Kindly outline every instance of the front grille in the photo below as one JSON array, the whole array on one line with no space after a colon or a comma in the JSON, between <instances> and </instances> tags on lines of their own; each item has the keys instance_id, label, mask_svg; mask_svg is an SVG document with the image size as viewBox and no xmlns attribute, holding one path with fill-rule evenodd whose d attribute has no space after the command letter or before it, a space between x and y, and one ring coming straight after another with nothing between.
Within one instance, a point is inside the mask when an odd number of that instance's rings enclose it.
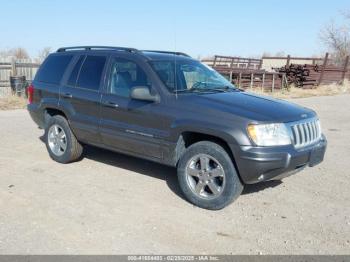
<instances>
[{"instance_id":1,"label":"front grille","mask_svg":"<svg viewBox=\"0 0 350 262\"><path fill-rule=\"evenodd\" d=\"M295 148L299 148L307 146L312 144L316 142L320 139L321 135L321 130L320 123L318 119L311 119L313 120L308 120L301 122L296 123L291 125L292 136L294 145Z\"/></svg>"}]
</instances>

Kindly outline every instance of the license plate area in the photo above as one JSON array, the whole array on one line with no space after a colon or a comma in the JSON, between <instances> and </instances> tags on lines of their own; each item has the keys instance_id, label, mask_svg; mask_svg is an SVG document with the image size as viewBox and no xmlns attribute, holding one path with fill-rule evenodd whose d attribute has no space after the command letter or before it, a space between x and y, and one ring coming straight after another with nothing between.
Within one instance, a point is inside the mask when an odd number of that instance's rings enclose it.
<instances>
[{"instance_id":1,"label":"license plate area","mask_svg":"<svg viewBox=\"0 0 350 262\"><path fill-rule=\"evenodd\" d=\"M310 153L309 166L311 167L315 166L319 164L323 161L325 153L325 147L319 147L312 149L312 151Z\"/></svg>"}]
</instances>

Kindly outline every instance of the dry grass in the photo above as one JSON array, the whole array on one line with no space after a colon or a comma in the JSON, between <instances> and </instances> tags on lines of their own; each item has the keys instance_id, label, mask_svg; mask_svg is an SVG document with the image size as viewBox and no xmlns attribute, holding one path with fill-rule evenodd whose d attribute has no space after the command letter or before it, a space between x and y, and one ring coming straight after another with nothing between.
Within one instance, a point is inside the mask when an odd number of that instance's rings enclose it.
<instances>
[{"instance_id":1,"label":"dry grass","mask_svg":"<svg viewBox=\"0 0 350 262\"><path fill-rule=\"evenodd\" d=\"M343 85L328 85L320 86L314 89L305 89L292 87L288 90L275 91L274 93L268 92L264 92L260 89L257 88L252 90L250 88L249 91L256 93L265 95L269 95L278 98L286 99L297 98L302 98L316 96L328 96L342 94L349 94L350 92L350 82L346 81Z\"/></svg>"},{"instance_id":2,"label":"dry grass","mask_svg":"<svg viewBox=\"0 0 350 262\"><path fill-rule=\"evenodd\" d=\"M12 95L5 97L0 97L0 110L8 110L17 109L21 109L25 108L27 104L27 100L25 98Z\"/></svg>"}]
</instances>

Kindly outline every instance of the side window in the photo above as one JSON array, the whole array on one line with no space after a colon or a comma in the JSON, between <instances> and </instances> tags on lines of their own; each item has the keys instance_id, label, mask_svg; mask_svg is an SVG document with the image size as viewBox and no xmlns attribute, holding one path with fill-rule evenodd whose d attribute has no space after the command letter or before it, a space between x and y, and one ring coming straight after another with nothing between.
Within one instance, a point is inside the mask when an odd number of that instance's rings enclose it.
<instances>
[{"instance_id":1,"label":"side window","mask_svg":"<svg viewBox=\"0 0 350 262\"><path fill-rule=\"evenodd\" d=\"M98 90L100 85L102 74L106 61L106 57L104 56L87 56L80 70L79 76L78 77L77 86L81 88L84 88L92 90Z\"/></svg>"},{"instance_id":2,"label":"side window","mask_svg":"<svg viewBox=\"0 0 350 262\"><path fill-rule=\"evenodd\" d=\"M175 74L174 63L165 61L161 61L152 64L159 77L163 83L171 89L174 90L175 88Z\"/></svg>"},{"instance_id":3,"label":"side window","mask_svg":"<svg viewBox=\"0 0 350 262\"><path fill-rule=\"evenodd\" d=\"M77 78L81 68L81 66L84 60L85 56L83 54L76 63L74 67L68 80L67 84L71 86L75 86L77 81Z\"/></svg>"},{"instance_id":4,"label":"side window","mask_svg":"<svg viewBox=\"0 0 350 262\"><path fill-rule=\"evenodd\" d=\"M124 59L119 59L119 58L112 61L110 81L109 82L109 93L124 97L129 97L131 89L136 86L146 86L150 87L151 85L149 80L145 72L134 62Z\"/></svg>"},{"instance_id":5,"label":"side window","mask_svg":"<svg viewBox=\"0 0 350 262\"><path fill-rule=\"evenodd\" d=\"M66 69L73 57L72 55L52 55L47 58L47 59L43 65L43 67L41 68L37 78L38 81L53 84L59 84L61 80Z\"/></svg>"}]
</instances>

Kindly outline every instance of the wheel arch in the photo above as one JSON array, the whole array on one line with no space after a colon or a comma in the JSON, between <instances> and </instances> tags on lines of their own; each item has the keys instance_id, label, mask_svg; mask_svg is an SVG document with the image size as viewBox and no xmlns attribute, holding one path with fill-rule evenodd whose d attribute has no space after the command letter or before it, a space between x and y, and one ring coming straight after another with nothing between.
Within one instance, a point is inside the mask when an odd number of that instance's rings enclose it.
<instances>
[{"instance_id":1,"label":"wheel arch","mask_svg":"<svg viewBox=\"0 0 350 262\"><path fill-rule=\"evenodd\" d=\"M227 141L223 138L215 135L206 133L194 131L183 131L179 136L176 145L175 154L176 160L175 158L176 167L179 161L179 160L189 146L201 141L209 141L215 143L219 145L226 151L230 158L235 168L240 180L242 181L233 151L232 151L228 141Z\"/></svg>"}]
</instances>

